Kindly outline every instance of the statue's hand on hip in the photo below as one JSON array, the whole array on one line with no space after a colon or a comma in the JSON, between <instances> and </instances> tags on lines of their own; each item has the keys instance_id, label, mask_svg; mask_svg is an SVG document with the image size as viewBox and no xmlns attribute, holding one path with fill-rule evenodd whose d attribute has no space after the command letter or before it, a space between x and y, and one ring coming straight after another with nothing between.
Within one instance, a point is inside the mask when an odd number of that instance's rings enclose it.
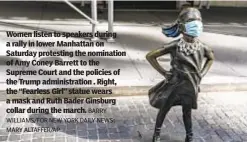
<instances>
[{"instance_id":1,"label":"statue's hand on hip","mask_svg":"<svg viewBox=\"0 0 247 142\"><path fill-rule=\"evenodd\" d=\"M173 74L170 72L166 72L165 77L168 82L172 77Z\"/></svg>"}]
</instances>

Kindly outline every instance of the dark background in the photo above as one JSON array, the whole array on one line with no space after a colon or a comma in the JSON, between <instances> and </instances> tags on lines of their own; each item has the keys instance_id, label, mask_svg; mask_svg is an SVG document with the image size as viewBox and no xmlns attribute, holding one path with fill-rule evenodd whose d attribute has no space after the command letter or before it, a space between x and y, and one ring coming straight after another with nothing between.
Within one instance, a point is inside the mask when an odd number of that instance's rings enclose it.
<instances>
[{"instance_id":1,"label":"dark background","mask_svg":"<svg viewBox=\"0 0 247 142\"><path fill-rule=\"evenodd\" d=\"M129 9L176 9L176 1L115 1L114 4L116 9L126 9L124 8Z\"/></svg>"}]
</instances>

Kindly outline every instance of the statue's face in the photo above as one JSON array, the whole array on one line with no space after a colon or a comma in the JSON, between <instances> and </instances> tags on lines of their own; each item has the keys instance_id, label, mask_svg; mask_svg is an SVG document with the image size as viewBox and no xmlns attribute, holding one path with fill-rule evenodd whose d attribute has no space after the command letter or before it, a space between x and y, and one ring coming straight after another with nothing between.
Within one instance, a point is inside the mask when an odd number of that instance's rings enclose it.
<instances>
[{"instance_id":1,"label":"statue's face","mask_svg":"<svg viewBox=\"0 0 247 142\"><path fill-rule=\"evenodd\" d=\"M203 26L201 20L202 22L200 11L194 8L187 8L183 10L182 9L181 14L180 12L178 20L179 20L180 30L183 35L187 35L191 37L197 37L201 34L203 30Z\"/></svg>"},{"instance_id":2,"label":"statue's face","mask_svg":"<svg viewBox=\"0 0 247 142\"><path fill-rule=\"evenodd\" d=\"M195 8L186 8L181 11L176 22L173 26L164 28L162 28L162 33L168 37L177 37L181 34L185 34L191 36L191 37L195 37L199 36L199 35L202 31L203 30L203 26L201 20L201 15L199 11Z\"/></svg>"},{"instance_id":3,"label":"statue's face","mask_svg":"<svg viewBox=\"0 0 247 142\"><path fill-rule=\"evenodd\" d=\"M201 18L196 18L192 17L194 18L190 18L184 22L187 23L193 21L201 21Z\"/></svg>"}]
</instances>

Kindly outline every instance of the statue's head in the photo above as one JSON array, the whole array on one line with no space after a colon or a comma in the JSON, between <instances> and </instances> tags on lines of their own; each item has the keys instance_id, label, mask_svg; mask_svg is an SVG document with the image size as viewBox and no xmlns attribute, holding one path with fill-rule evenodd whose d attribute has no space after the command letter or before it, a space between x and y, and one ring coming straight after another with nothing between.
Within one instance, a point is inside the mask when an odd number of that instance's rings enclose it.
<instances>
[{"instance_id":1,"label":"statue's head","mask_svg":"<svg viewBox=\"0 0 247 142\"><path fill-rule=\"evenodd\" d=\"M198 9L190 7L188 7L184 8L179 14L178 19L179 22L184 23L189 22L195 20L201 21L202 20L200 11Z\"/></svg>"},{"instance_id":2,"label":"statue's head","mask_svg":"<svg viewBox=\"0 0 247 142\"><path fill-rule=\"evenodd\" d=\"M203 29L202 19L201 14L199 10L195 8L184 8L180 13L177 20L179 28L181 33L191 37L197 37L202 33Z\"/></svg>"},{"instance_id":3,"label":"statue's head","mask_svg":"<svg viewBox=\"0 0 247 142\"><path fill-rule=\"evenodd\" d=\"M175 24L174 25L170 27L166 27L162 28L162 32L168 37L178 37L180 34L181 33L188 36L193 37L197 37L201 34L203 30L203 26L202 21L201 14L199 10L195 8L187 7L186 6L180 13Z\"/></svg>"}]
</instances>

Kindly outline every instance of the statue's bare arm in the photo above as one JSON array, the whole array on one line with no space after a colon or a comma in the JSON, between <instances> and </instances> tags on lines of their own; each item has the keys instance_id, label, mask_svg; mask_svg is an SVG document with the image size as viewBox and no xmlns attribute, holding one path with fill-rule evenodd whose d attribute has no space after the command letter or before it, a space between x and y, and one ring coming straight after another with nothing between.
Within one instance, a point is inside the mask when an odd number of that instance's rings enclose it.
<instances>
[{"instance_id":1,"label":"statue's bare arm","mask_svg":"<svg viewBox=\"0 0 247 142\"><path fill-rule=\"evenodd\" d=\"M171 74L170 72L166 70L162 67L160 65L157 60L157 58L163 55L170 53L172 48L174 47L174 44L170 44L172 43L165 45L164 46L164 47L154 50L150 52L146 55L146 58L150 64L151 64L153 68L157 70L160 74L166 77L170 76Z\"/></svg>"},{"instance_id":2,"label":"statue's bare arm","mask_svg":"<svg viewBox=\"0 0 247 142\"><path fill-rule=\"evenodd\" d=\"M205 49L205 53L206 61L203 68L202 67L201 76L204 77L205 76L211 67L213 63L214 59L214 54L212 49L208 47L206 48Z\"/></svg>"}]
</instances>

